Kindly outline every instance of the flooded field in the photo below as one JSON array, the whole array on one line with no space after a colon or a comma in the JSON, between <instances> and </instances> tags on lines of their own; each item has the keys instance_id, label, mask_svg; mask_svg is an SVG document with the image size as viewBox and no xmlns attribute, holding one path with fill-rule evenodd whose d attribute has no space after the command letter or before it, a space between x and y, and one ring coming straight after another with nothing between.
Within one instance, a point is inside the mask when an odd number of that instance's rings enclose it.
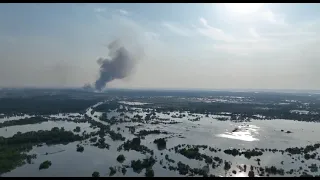
<instances>
[{"instance_id":1,"label":"flooded field","mask_svg":"<svg viewBox=\"0 0 320 180\"><path fill-rule=\"evenodd\" d=\"M18 136L27 133L55 133L55 139L33 140L32 148L25 152L28 155L37 157L2 173L1 176L78 176L179 176L316 176L320 167L319 145L320 124L316 122L310 122L286 119L268 118L267 114L254 112L250 118L241 118L241 114L236 115L232 112L223 111L215 113L199 113L180 108L164 110L155 107L160 105L150 103L149 99L144 102L135 101L111 100L106 99L85 108L84 112L59 113L40 115L4 116L0 118L0 137L8 140L4 142L17 141ZM75 135L74 140L61 135L64 143L57 143L59 138L56 132L71 133ZM39 169L39 165L46 161L50 162L50 166L46 169ZM238 99L242 101L247 98L239 97L233 99ZM302 116L307 114L293 113ZM123 161L119 156L124 155Z\"/></svg>"}]
</instances>

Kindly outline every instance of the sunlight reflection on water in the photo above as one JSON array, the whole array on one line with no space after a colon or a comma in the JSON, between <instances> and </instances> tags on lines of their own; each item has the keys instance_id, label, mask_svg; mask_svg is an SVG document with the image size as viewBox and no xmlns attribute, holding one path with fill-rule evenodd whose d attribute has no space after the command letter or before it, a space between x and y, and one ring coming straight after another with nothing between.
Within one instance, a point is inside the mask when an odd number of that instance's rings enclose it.
<instances>
[{"instance_id":1,"label":"sunlight reflection on water","mask_svg":"<svg viewBox=\"0 0 320 180\"><path fill-rule=\"evenodd\" d=\"M239 126L232 131L234 132L226 132L222 134L219 134L216 136L220 137L234 139L236 139L244 141L258 141L260 140L256 138L255 139L254 134L258 134L259 127L258 127L254 125L241 125Z\"/></svg>"},{"instance_id":2,"label":"sunlight reflection on water","mask_svg":"<svg viewBox=\"0 0 320 180\"><path fill-rule=\"evenodd\" d=\"M248 177L247 173L243 172L241 172L237 174L236 173L235 177Z\"/></svg>"}]
</instances>

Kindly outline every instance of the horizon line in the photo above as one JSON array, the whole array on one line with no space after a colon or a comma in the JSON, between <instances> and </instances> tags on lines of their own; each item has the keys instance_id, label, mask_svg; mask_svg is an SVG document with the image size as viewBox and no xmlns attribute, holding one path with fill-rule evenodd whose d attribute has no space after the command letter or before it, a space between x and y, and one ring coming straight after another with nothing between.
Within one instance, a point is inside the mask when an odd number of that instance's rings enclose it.
<instances>
[{"instance_id":1,"label":"horizon line","mask_svg":"<svg viewBox=\"0 0 320 180\"><path fill-rule=\"evenodd\" d=\"M291 89L275 88L265 89L245 88L214 88L210 89L206 88L126 88L108 87L110 88L106 88L102 91L113 90L145 90L154 91L158 90L167 91L221 91L242 92L290 92L319 92L320 94L320 89ZM0 87L0 91L2 89L83 89L83 87L76 86L64 87L49 87L51 86L45 87L24 86L17 86L13 87Z\"/></svg>"}]
</instances>

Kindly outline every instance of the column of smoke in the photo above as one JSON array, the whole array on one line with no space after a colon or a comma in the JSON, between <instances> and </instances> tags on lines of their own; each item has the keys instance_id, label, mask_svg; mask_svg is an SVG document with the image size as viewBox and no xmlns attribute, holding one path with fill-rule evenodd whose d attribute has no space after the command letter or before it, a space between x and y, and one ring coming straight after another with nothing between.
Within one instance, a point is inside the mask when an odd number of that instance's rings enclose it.
<instances>
[{"instance_id":1,"label":"column of smoke","mask_svg":"<svg viewBox=\"0 0 320 180\"><path fill-rule=\"evenodd\" d=\"M109 58L100 58L96 61L100 67L99 76L98 78L93 85L87 84L85 84L83 88L86 90L95 90L100 91L104 89L108 83L116 79L122 79L129 76L134 67L134 66L136 62L136 58L134 58L133 54L128 51L123 45L122 47L120 40L115 40L108 45L109 53Z\"/></svg>"}]
</instances>

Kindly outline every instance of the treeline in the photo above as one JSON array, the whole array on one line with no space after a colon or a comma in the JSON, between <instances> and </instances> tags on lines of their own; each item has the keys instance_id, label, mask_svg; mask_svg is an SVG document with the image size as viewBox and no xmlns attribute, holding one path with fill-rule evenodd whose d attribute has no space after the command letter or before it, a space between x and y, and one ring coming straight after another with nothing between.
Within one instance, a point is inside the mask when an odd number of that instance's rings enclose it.
<instances>
[{"instance_id":1,"label":"treeline","mask_svg":"<svg viewBox=\"0 0 320 180\"><path fill-rule=\"evenodd\" d=\"M170 101L166 104L161 106L160 108L158 104L153 104L143 105L143 108L154 108L156 112L160 113L176 111L193 113L202 114L214 114L218 115L222 112L229 112L230 114L231 120L257 119L286 119L302 121L307 121L311 122L320 121L320 104L312 104L312 110L317 113L302 114L296 113L291 113L291 110L304 110L304 108L301 108L302 104L298 102L284 105L280 105L277 103L266 104L258 103L257 104L251 103L233 103L215 102L211 103L195 102L181 102L180 104L174 103L170 103ZM254 115L259 115L266 116L263 118L258 118ZM311 108L309 109L306 110L311 110Z\"/></svg>"},{"instance_id":2,"label":"treeline","mask_svg":"<svg viewBox=\"0 0 320 180\"><path fill-rule=\"evenodd\" d=\"M49 121L48 119L38 116L34 117L27 118L16 120L5 121L2 123L0 123L0 128L12 126L23 125L31 124L35 124L43 122L45 122Z\"/></svg>"},{"instance_id":3,"label":"treeline","mask_svg":"<svg viewBox=\"0 0 320 180\"><path fill-rule=\"evenodd\" d=\"M29 164L34 156L32 155L27 155L26 152L32 149L33 145L45 143L48 145L59 144L66 144L71 142L78 141L83 139L81 136L73 134L71 131L66 131L62 128L55 127L48 131L44 131L42 130L23 133L19 132L13 136L8 138L0 137L0 175L10 171L21 165L25 164L26 160Z\"/></svg>"},{"instance_id":4,"label":"treeline","mask_svg":"<svg viewBox=\"0 0 320 180\"><path fill-rule=\"evenodd\" d=\"M66 131L62 128L55 127L50 130L50 131L46 130L32 131L24 133L19 132L17 133L11 137L6 138L2 137L0 137L0 146L11 145L27 144L31 144L46 143L47 145L56 144L63 144L71 142L76 141L82 140L82 137L78 135L73 134L71 131Z\"/></svg>"},{"instance_id":5,"label":"treeline","mask_svg":"<svg viewBox=\"0 0 320 180\"><path fill-rule=\"evenodd\" d=\"M7 114L40 114L44 115L62 113L80 112L85 111L85 109L94 104L98 102L98 100L88 99L89 100L83 99L75 99L69 98L63 97L65 98L60 98L56 96L52 97L48 96L46 97L41 97L23 98L19 97L17 98L0 98L0 113Z\"/></svg>"}]
</instances>

